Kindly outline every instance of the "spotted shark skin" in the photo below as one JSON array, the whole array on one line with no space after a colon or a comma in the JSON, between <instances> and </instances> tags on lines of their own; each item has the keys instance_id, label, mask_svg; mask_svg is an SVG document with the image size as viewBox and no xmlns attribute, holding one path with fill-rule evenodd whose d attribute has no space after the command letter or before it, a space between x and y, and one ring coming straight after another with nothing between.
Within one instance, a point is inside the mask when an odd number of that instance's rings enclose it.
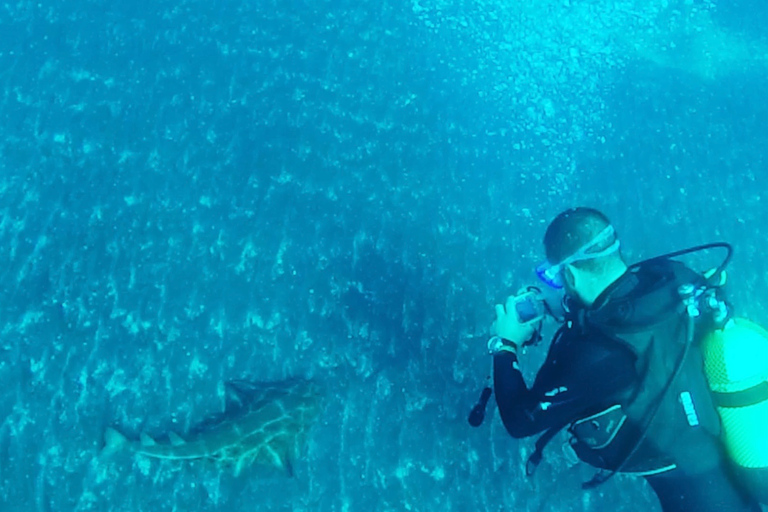
<instances>
[{"instance_id":1,"label":"spotted shark skin","mask_svg":"<svg viewBox=\"0 0 768 512\"><path fill-rule=\"evenodd\" d=\"M240 380L226 383L227 403L224 412L210 418L183 436L171 431L167 436L168 442L158 442L146 434L142 434L139 440L132 441L112 427L105 431L105 447L102 453L110 454L122 450L129 450L133 453L153 458L169 460L185 460L208 459L234 466L235 475L239 475L243 469L253 464L280 468L292 476L292 461L306 441L308 431L322 411L323 394L319 385L312 381L300 379L293 379L284 381L261 383Z\"/></svg>"}]
</instances>

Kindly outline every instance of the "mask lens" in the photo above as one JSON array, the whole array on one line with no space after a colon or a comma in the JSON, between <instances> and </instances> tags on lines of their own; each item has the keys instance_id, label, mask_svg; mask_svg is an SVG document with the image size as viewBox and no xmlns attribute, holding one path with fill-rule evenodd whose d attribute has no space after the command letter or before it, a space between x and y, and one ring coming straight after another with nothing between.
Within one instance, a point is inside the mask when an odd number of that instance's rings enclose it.
<instances>
[{"instance_id":1,"label":"mask lens","mask_svg":"<svg viewBox=\"0 0 768 512\"><path fill-rule=\"evenodd\" d=\"M601 251L593 253L588 252L593 248L615 234L614 229L610 224L593 239L580 248L571 256L562 261L556 265L545 263L539 266L536 270L537 275L541 281L551 288L560 289L564 287L564 283L562 277L562 269L568 264L601 258L618 251L620 244L618 238L607 248Z\"/></svg>"},{"instance_id":2,"label":"mask lens","mask_svg":"<svg viewBox=\"0 0 768 512\"><path fill-rule=\"evenodd\" d=\"M563 288L563 284L560 266L552 266L546 263L539 266L536 270L537 275L542 282L551 288L555 289L559 289Z\"/></svg>"}]
</instances>

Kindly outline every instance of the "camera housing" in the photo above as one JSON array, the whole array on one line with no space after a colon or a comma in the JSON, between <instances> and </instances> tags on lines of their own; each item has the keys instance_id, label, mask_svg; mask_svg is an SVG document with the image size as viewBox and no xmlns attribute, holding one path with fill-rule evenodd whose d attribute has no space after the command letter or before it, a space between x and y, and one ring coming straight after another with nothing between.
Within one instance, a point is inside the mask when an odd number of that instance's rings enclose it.
<instances>
[{"instance_id":1,"label":"camera housing","mask_svg":"<svg viewBox=\"0 0 768 512\"><path fill-rule=\"evenodd\" d=\"M514 299L514 307L517 317L521 324L527 324L541 321L547 313L544 299L536 289L526 291L517 295Z\"/></svg>"}]
</instances>

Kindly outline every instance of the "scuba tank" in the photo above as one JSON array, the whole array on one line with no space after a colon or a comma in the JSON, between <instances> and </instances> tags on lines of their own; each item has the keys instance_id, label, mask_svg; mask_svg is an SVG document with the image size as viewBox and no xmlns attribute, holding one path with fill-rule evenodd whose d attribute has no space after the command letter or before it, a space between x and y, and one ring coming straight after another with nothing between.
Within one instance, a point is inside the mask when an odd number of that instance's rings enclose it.
<instances>
[{"instance_id":1,"label":"scuba tank","mask_svg":"<svg viewBox=\"0 0 768 512\"><path fill-rule=\"evenodd\" d=\"M702 342L706 376L722 423L722 439L727 452L737 469L738 478L761 503L768 503L768 331L745 318L735 318L727 321L723 327L707 334Z\"/></svg>"}]
</instances>

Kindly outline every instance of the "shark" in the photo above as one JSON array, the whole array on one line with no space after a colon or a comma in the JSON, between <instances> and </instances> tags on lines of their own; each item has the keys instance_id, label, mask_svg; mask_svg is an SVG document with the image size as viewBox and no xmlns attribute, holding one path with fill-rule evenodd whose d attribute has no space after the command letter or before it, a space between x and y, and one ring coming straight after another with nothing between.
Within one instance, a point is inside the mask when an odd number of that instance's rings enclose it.
<instances>
[{"instance_id":1,"label":"shark","mask_svg":"<svg viewBox=\"0 0 768 512\"><path fill-rule=\"evenodd\" d=\"M107 428L104 435L104 447L102 454L111 454L121 451L129 451L135 454L152 458L177 461L203 459L211 460L233 466L235 475L239 475L245 468L253 464L282 469L289 476L293 475L293 460L300 452L307 439L308 431L322 411L323 395L321 387L314 381L302 379L292 379L272 382L257 382L242 380L229 381L224 384L226 403L223 412L208 417L183 435L172 431L157 440L143 432L137 440L132 440L113 427Z\"/></svg>"},{"instance_id":2,"label":"shark","mask_svg":"<svg viewBox=\"0 0 768 512\"><path fill-rule=\"evenodd\" d=\"M644 2L649 10L643 14L635 14L634 23L617 25L613 38L627 52L660 68L678 70L704 81L712 81L730 77L736 74L756 74L762 77L768 69L768 39L751 37L747 34L719 25L709 10L693 4L658 10L650 3Z\"/></svg>"}]
</instances>

